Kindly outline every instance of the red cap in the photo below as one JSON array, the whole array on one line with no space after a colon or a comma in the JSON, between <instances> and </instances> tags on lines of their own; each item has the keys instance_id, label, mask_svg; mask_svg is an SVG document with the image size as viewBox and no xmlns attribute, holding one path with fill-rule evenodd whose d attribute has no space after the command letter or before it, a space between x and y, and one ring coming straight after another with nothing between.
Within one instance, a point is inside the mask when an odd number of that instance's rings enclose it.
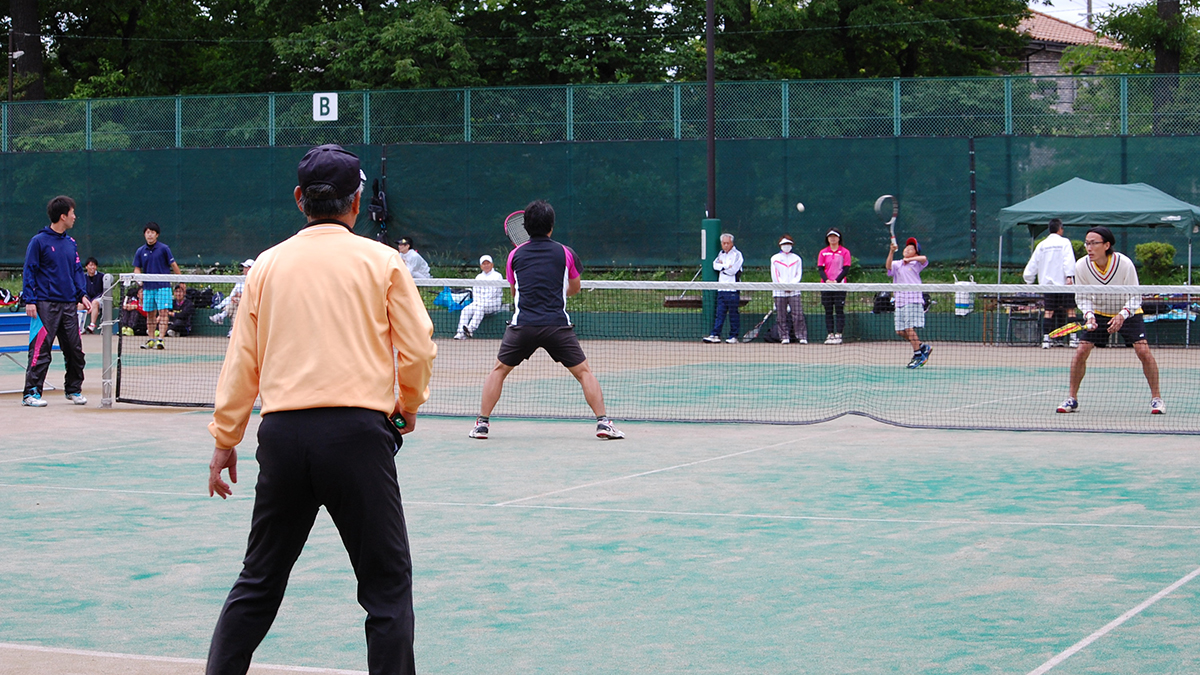
<instances>
[{"instance_id":1,"label":"red cap","mask_svg":"<svg viewBox=\"0 0 1200 675\"><path fill-rule=\"evenodd\" d=\"M909 237L906 241L905 246L911 245L915 247L919 255L921 251L920 245L915 237Z\"/></svg>"}]
</instances>

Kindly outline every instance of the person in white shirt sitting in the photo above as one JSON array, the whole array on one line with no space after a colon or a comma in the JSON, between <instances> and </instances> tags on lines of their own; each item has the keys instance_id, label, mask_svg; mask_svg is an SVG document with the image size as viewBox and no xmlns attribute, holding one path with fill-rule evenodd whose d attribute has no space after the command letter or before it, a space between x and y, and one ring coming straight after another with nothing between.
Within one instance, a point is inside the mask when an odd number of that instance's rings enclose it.
<instances>
[{"instance_id":1,"label":"person in white shirt sitting","mask_svg":"<svg viewBox=\"0 0 1200 675\"><path fill-rule=\"evenodd\" d=\"M428 264L415 248L415 241L410 237L403 237L397 241L397 248L403 261L414 279L425 279L432 278L431 270Z\"/></svg>"},{"instance_id":2,"label":"person in white shirt sitting","mask_svg":"<svg viewBox=\"0 0 1200 675\"><path fill-rule=\"evenodd\" d=\"M1071 242L1061 235L1063 224L1061 219L1053 218L1048 223L1048 235L1036 247L1023 273L1024 282L1031 284L1036 280L1040 286L1066 286L1073 285L1076 268L1076 260ZM1048 349L1052 342L1048 334L1075 318L1075 299L1072 293L1046 292L1044 296L1043 349ZM1070 347L1078 348L1079 336L1073 333L1070 337Z\"/></svg>"},{"instance_id":3,"label":"person in white shirt sitting","mask_svg":"<svg viewBox=\"0 0 1200 675\"><path fill-rule=\"evenodd\" d=\"M453 339L462 340L471 337L479 327L484 316L501 311L503 286L475 286L472 290L472 302L465 307L461 311L457 332ZM474 278L481 279L502 281L504 277L494 269L493 258L489 255L483 255L479 261L482 272Z\"/></svg>"}]
</instances>

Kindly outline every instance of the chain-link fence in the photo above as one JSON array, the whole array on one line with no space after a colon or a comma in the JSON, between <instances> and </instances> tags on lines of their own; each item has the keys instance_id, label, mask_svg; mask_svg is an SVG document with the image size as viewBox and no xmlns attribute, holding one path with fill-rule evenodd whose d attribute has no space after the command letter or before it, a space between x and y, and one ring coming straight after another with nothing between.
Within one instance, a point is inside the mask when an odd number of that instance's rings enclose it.
<instances>
[{"instance_id":1,"label":"chain-link fence","mask_svg":"<svg viewBox=\"0 0 1200 675\"><path fill-rule=\"evenodd\" d=\"M311 93L292 93L160 98L51 101L4 103L0 144L5 152L186 148L299 146L328 142L356 144L451 142L518 142L697 139L705 134L705 88L703 83L656 83L649 84L340 92L337 121L313 121ZM1125 75L748 82L721 82L716 87L716 135L724 139L913 136L927 137L1175 135L1200 134L1200 75Z\"/></svg>"}]
</instances>

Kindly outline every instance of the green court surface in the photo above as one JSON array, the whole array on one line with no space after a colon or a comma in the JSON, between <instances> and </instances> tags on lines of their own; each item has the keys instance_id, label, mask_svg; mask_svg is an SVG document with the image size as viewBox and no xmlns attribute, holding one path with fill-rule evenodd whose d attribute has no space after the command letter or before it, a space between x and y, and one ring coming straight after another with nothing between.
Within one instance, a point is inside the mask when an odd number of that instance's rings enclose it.
<instances>
[{"instance_id":1,"label":"green court surface","mask_svg":"<svg viewBox=\"0 0 1200 675\"><path fill-rule=\"evenodd\" d=\"M396 459L413 553L418 669L427 673L1032 673L1189 673L1200 663L1200 581L1188 578L1198 567L1200 453L1190 437L895 429L857 416L809 426L626 423L627 441L598 442L588 421L494 420L490 441L468 440L469 419L425 416ZM21 408L16 395L0 396L0 665L4 673L99 673L82 665L90 652L113 653L114 672L198 673L220 605L238 573L249 525L256 471L252 442L244 444L234 498L224 502L206 495L209 413L121 406L99 411L98 373L89 367L89 407L75 408L53 394L47 409ZM346 554L327 515L322 514L294 571L279 617L255 660L287 668L366 670L363 618ZM61 362L55 362L49 380L61 382Z\"/></svg>"}]
</instances>

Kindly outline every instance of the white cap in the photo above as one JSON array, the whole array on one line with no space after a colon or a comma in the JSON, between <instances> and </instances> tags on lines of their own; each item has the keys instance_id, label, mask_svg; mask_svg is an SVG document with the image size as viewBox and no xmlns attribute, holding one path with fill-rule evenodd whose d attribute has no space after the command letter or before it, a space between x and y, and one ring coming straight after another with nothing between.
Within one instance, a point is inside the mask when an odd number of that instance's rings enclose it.
<instances>
[{"instance_id":1,"label":"white cap","mask_svg":"<svg viewBox=\"0 0 1200 675\"><path fill-rule=\"evenodd\" d=\"M247 259L241 263L241 267L248 268L252 267L255 263L255 259Z\"/></svg>"},{"instance_id":2,"label":"white cap","mask_svg":"<svg viewBox=\"0 0 1200 675\"><path fill-rule=\"evenodd\" d=\"M493 263L493 258L489 255L484 255L480 257L479 262L481 264L484 262Z\"/></svg>"}]
</instances>

